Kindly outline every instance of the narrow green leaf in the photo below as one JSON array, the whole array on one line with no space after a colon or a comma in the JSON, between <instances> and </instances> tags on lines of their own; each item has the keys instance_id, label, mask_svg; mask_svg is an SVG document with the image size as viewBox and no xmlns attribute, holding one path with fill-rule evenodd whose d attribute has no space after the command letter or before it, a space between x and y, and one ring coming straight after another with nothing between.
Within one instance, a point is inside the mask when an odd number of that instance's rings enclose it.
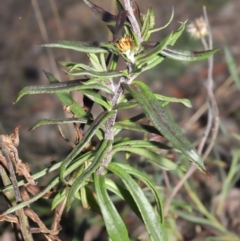
<instances>
[{"instance_id":1,"label":"narrow green leaf","mask_svg":"<svg viewBox=\"0 0 240 241\"><path fill-rule=\"evenodd\" d=\"M85 53L106 53L110 52L105 48L100 47L101 43L99 42L89 42L71 41L59 41L57 42L41 44L40 46L42 47L59 48L64 49L68 49L78 51Z\"/></svg>"},{"instance_id":2,"label":"narrow green leaf","mask_svg":"<svg viewBox=\"0 0 240 241\"><path fill-rule=\"evenodd\" d=\"M141 172L134 168L129 165L120 163L113 163L113 165L116 165L125 170L127 173L132 175L139 179L141 181L145 183L147 187L151 190L155 198L157 208L160 215L161 220L162 224L164 221L164 217L163 206L162 201L159 194L159 190L157 190L155 184L151 181L147 175L142 172Z\"/></svg>"},{"instance_id":3,"label":"narrow green leaf","mask_svg":"<svg viewBox=\"0 0 240 241\"><path fill-rule=\"evenodd\" d=\"M161 94L154 94L157 99L161 101L158 103L163 107L167 105L169 103L180 103L186 106L187 107L191 108L192 106L190 100L181 98L182 99L178 98L172 97L160 95ZM125 94L125 97L123 97L120 103L115 106L115 109L127 109L135 107L137 104L137 102L130 100L134 100L133 97L128 94Z\"/></svg>"},{"instance_id":4,"label":"narrow green leaf","mask_svg":"<svg viewBox=\"0 0 240 241\"><path fill-rule=\"evenodd\" d=\"M152 60L153 58L154 57L160 53L166 46L170 44L171 40L173 37L173 33L170 33L165 39L158 43L153 47L149 49L145 50L141 53L136 56L135 59L136 65L142 65L150 59Z\"/></svg>"},{"instance_id":5,"label":"narrow green leaf","mask_svg":"<svg viewBox=\"0 0 240 241\"><path fill-rule=\"evenodd\" d=\"M98 77L95 77L91 78L85 82L85 85L92 85L92 86L96 84L101 84L99 85L107 86L107 84L109 81L110 80L106 78L106 79Z\"/></svg>"},{"instance_id":6,"label":"narrow green leaf","mask_svg":"<svg viewBox=\"0 0 240 241\"><path fill-rule=\"evenodd\" d=\"M106 62L107 64L107 58L105 58L105 54L104 53L100 53L100 63L102 67L102 70L106 72L107 71L107 67ZM111 55L113 54L108 54Z\"/></svg>"},{"instance_id":7,"label":"narrow green leaf","mask_svg":"<svg viewBox=\"0 0 240 241\"><path fill-rule=\"evenodd\" d=\"M141 213L140 213L138 208L132 196L128 190L120 184L118 183L116 183L115 179L114 181L110 179L105 176L105 180L106 188L115 194L127 203L130 207L133 212L137 215L139 219L143 221L142 218Z\"/></svg>"},{"instance_id":8,"label":"narrow green leaf","mask_svg":"<svg viewBox=\"0 0 240 241\"><path fill-rule=\"evenodd\" d=\"M237 172L238 173L239 173L239 169L238 167L240 155L240 151L238 150L236 151L234 151L233 158L231 162L231 165L229 170L228 173L227 177L224 180L224 184L223 182L222 189L220 195L219 201L217 206L217 210L216 211L217 215L220 215L223 210L225 201L229 191L232 189L234 183L232 183L232 181Z\"/></svg>"},{"instance_id":9,"label":"narrow green leaf","mask_svg":"<svg viewBox=\"0 0 240 241\"><path fill-rule=\"evenodd\" d=\"M91 63L94 68L94 70L98 70L96 71L100 72L104 71L102 66L97 55L93 53L89 53L89 55L88 53L89 59ZM101 54L103 54L102 52Z\"/></svg>"},{"instance_id":10,"label":"narrow green leaf","mask_svg":"<svg viewBox=\"0 0 240 241\"><path fill-rule=\"evenodd\" d=\"M64 106L69 108L69 112L70 110L76 117L80 118L87 117L88 115L84 109L75 101L69 93L58 93L56 94ZM59 82L52 74L45 72L45 74L48 79L50 83L59 83Z\"/></svg>"},{"instance_id":11,"label":"narrow green leaf","mask_svg":"<svg viewBox=\"0 0 240 241\"><path fill-rule=\"evenodd\" d=\"M124 76L128 76L127 70L126 72L125 70L119 71L113 71L101 72L86 70L82 70L78 71L73 71L75 72L70 71L66 71L66 73L72 76L82 76L99 77L108 79L109 78L114 78Z\"/></svg>"},{"instance_id":12,"label":"narrow green leaf","mask_svg":"<svg viewBox=\"0 0 240 241\"><path fill-rule=\"evenodd\" d=\"M160 53L169 45L174 45L174 44L181 35L185 27L185 22L181 24L178 30L170 34L163 40L159 43L156 44L156 45L149 49L145 50L137 56L136 57L136 64L139 65L139 66L149 62L149 58L151 62L153 61L153 57L154 57Z\"/></svg>"},{"instance_id":13,"label":"narrow green leaf","mask_svg":"<svg viewBox=\"0 0 240 241\"><path fill-rule=\"evenodd\" d=\"M178 166L177 164L170 160L164 157L153 151L149 150L145 148L139 148L124 146L121 148L115 149L114 152L118 150L120 151L124 151L129 153L133 153L145 158L162 169L167 170L175 170Z\"/></svg>"},{"instance_id":14,"label":"narrow green leaf","mask_svg":"<svg viewBox=\"0 0 240 241\"><path fill-rule=\"evenodd\" d=\"M130 109L136 107L138 105L137 102L123 102L121 103L120 103L114 106L114 109L119 110Z\"/></svg>"},{"instance_id":15,"label":"narrow green leaf","mask_svg":"<svg viewBox=\"0 0 240 241\"><path fill-rule=\"evenodd\" d=\"M30 94L37 94L56 93L68 93L71 91L79 90L78 91L89 89L94 89L101 90L108 93L112 93L112 90L106 86L104 85L99 84L89 85L82 84L78 81L67 81L65 82L55 83L47 85L29 86L28 86L24 88L20 91L16 100L14 103L15 103L25 95Z\"/></svg>"},{"instance_id":16,"label":"narrow green leaf","mask_svg":"<svg viewBox=\"0 0 240 241\"><path fill-rule=\"evenodd\" d=\"M139 114L130 118L127 120L125 120L127 123L136 122L141 119L145 118L146 117L144 113L140 113L142 114ZM114 132L115 136L122 130L120 129L115 128Z\"/></svg>"},{"instance_id":17,"label":"narrow green leaf","mask_svg":"<svg viewBox=\"0 0 240 241\"><path fill-rule=\"evenodd\" d=\"M109 70L112 71L116 70L118 61L119 59L119 55L113 54L111 61L109 65Z\"/></svg>"},{"instance_id":18,"label":"narrow green leaf","mask_svg":"<svg viewBox=\"0 0 240 241\"><path fill-rule=\"evenodd\" d=\"M173 46L176 42L178 39L182 34L185 28L186 23L188 21L186 21L184 22L183 22L177 30L178 31L174 31L174 34L173 32L172 37L169 43L169 45Z\"/></svg>"},{"instance_id":19,"label":"narrow green leaf","mask_svg":"<svg viewBox=\"0 0 240 241\"><path fill-rule=\"evenodd\" d=\"M171 50L168 46L168 48L166 48L161 51L161 55L162 55L170 59L184 61L197 61L206 59L219 50L217 49L210 50L204 51L195 51L183 50L179 50L171 48Z\"/></svg>"},{"instance_id":20,"label":"narrow green leaf","mask_svg":"<svg viewBox=\"0 0 240 241\"><path fill-rule=\"evenodd\" d=\"M103 123L110 117L114 114L115 114L115 111L111 111L111 112L104 111L96 118L85 134L84 137L77 145L68 155L62 162L60 169L60 180L64 183L66 184L66 181L64 179L66 169L69 164L80 154L83 149L89 142L94 135Z\"/></svg>"},{"instance_id":21,"label":"narrow green leaf","mask_svg":"<svg viewBox=\"0 0 240 241\"><path fill-rule=\"evenodd\" d=\"M239 90L240 90L240 78L238 74L238 70L236 64L232 55L228 47L226 46L224 46L224 51L229 71L235 83Z\"/></svg>"},{"instance_id":22,"label":"narrow green leaf","mask_svg":"<svg viewBox=\"0 0 240 241\"><path fill-rule=\"evenodd\" d=\"M127 189L128 189L136 203L138 207L150 236L151 240L154 241L166 241L167 239L166 235L164 231L160 216L156 214L140 187L137 184L127 172L118 166L113 163L111 163L108 167L109 170L115 174L120 177L120 178L124 183Z\"/></svg>"},{"instance_id":23,"label":"narrow green leaf","mask_svg":"<svg viewBox=\"0 0 240 241\"><path fill-rule=\"evenodd\" d=\"M70 72L71 71L72 71L76 69L82 69L90 71L94 71L95 70L94 68L89 66L90 65L87 65L80 63L65 61L59 61L58 63L63 66L66 67L68 67Z\"/></svg>"},{"instance_id":24,"label":"narrow green leaf","mask_svg":"<svg viewBox=\"0 0 240 241\"><path fill-rule=\"evenodd\" d=\"M129 91L129 92L139 104L144 112L148 117L153 124L162 134L170 143L172 143L175 148L180 150L184 155L190 159L190 161L194 162L197 166L202 172L206 173L205 167L201 158L193 146L187 139L184 135L179 127L170 117L159 104L159 102L154 95L147 85L142 82L138 81L134 81L131 85L122 84L125 89Z\"/></svg>"},{"instance_id":25,"label":"narrow green leaf","mask_svg":"<svg viewBox=\"0 0 240 241\"><path fill-rule=\"evenodd\" d=\"M65 107L69 107L69 111L71 111L76 117L81 118L86 117L87 115L87 114L83 108L81 108L77 102L73 100L73 99L69 93L58 92L56 94L62 103ZM13 103L15 103L26 94L34 94L37 92L42 92L37 90L38 86L29 86L31 87L27 87L21 90L15 102ZM53 83L57 85L59 82L52 74L45 72L46 75L50 83ZM44 88L47 86L46 84Z\"/></svg>"},{"instance_id":26,"label":"narrow green leaf","mask_svg":"<svg viewBox=\"0 0 240 241\"><path fill-rule=\"evenodd\" d=\"M159 135L161 135L161 133L159 133L159 132L155 127L147 125L142 124L138 124L127 121L123 121L119 122L116 122L114 126L114 128L119 129L123 129L130 130L134 131L147 133L151 133Z\"/></svg>"},{"instance_id":27,"label":"narrow green leaf","mask_svg":"<svg viewBox=\"0 0 240 241\"><path fill-rule=\"evenodd\" d=\"M112 202L107 192L105 182L105 177L96 175L94 175L94 183L96 191L97 198L105 224L109 237L114 241L121 241L123 240L130 241L126 227L118 212Z\"/></svg>"},{"instance_id":28,"label":"narrow green leaf","mask_svg":"<svg viewBox=\"0 0 240 241\"><path fill-rule=\"evenodd\" d=\"M149 7L147 11L147 13L144 17L144 20L143 25L141 30L141 34L143 39L143 41L148 41L146 40L150 37L149 32L153 27L154 19L153 21L152 16L154 16L154 15L153 11L151 7Z\"/></svg>"},{"instance_id":29,"label":"narrow green leaf","mask_svg":"<svg viewBox=\"0 0 240 241\"><path fill-rule=\"evenodd\" d=\"M123 150L121 149L127 150L127 148L142 148L149 149L156 152L160 150L158 149L171 150L172 150L172 148L166 145L161 143L162 142L155 141L137 140L122 140L116 142L113 147L113 153L117 152Z\"/></svg>"},{"instance_id":30,"label":"narrow green leaf","mask_svg":"<svg viewBox=\"0 0 240 241\"><path fill-rule=\"evenodd\" d=\"M137 114L137 115L132 117L125 121L133 122L136 122L144 118L146 118L146 115L143 113L139 113L141 114Z\"/></svg>"},{"instance_id":31,"label":"narrow green leaf","mask_svg":"<svg viewBox=\"0 0 240 241\"><path fill-rule=\"evenodd\" d=\"M56 208L58 204L60 204L66 197L66 189L65 189L62 191L57 193L55 197L54 197L52 201L51 208L52 210Z\"/></svg>"},{"instance_id":32,"label":"narrow green leaf","mask_svg":"<svg viewBox=\"0 0 240 241\"><path fill-rule=\"evenodd\" d=\"M141 73L145 71L153 68L162 62L165 58L165 57L161 55L158 55L148 58L145 59L138 64L137 68L141 70L139 72Z\"/></svg>"},{"instance_id":33,"label":"narrow green leaf","mask_svg":"<svg viewBox=\"0 0 240 241\"><path fill-rule=\"evenodd\" d=\"M118 10L121 11L125 10L123 6L119 0L114 0L114 1L116 5Z\"/></svg>"},{"instance_id":34,"label":"narrow green leaf","mask_svg":"<svg viewBox=\"0 0 240 241\"><path fill-rule=\"evenodd\" d=\"M209 219L196 216L196 214L191 213L187 212L179 211L181 210L176 210L176 214L180 217L186 220L192 222L190 223L195 223L205 225L207 225L217 229L219 228L213 224L215 223L209 220Z\"/></svg>"},{"instance_id":35,"label":"narrow green leaf","mask_svg":"<svg viewBox=\"0 0 240 241\"><path fill-rule=\"evenodd\" d=\"M84 190L85 188L87 202L88 204L92 211L93 210L95 212L100 213L100 208L98 204L96 199L95 190L92 190L92 187L88 188L87 186L84 186Z\"/></svg>"},{"instance_id":36,"label":"narrow green leaf","mask_svg":"<svg viewBox=\"0 0 240 241\"><path fill-rule=\"evenodd\" d=\"M61 124L78 123L86 123L84 124L88 123L88 119L82 118L81 119L77 118L65 118L61 119L44 119L38 122L32 127L28 130L31 131L35 129L40 126L45 125L57 125Z\"/></svg>"},{"instance_id":37,"label":"narrow green leaf","mask_svg":"<svg viewBox=\"0 0 240 241\"><path fill-rule=\"evenodd\" d=\"M82 93L95 103L97 103L102 106L108 110L112 109L111 108L111 106L108 102L107 99L98 93L92 90L86 90L82 91Z\"/></svg>"},{"instance_id":38,"label":"narrow green leaf","mask_svg":"<svg viewBox=\"0 0 240 241\"><path fill-rule=\"evenodd\" d=\"M96 152L95 156L91 164L74 182L69 191L67 199L66 207L67 211L69 210L74 199L76 194L80 188L84 185L87 180L97 169L100 165L103 159L105 158L108 151L112 144L112 141L106 140L104 139Z\"/></svg>"},{"instance_id":39,"label":"narrow green leaf","mask_svg":"<svg viewBox=\"0 0 240 241\"><path fill-rule=\"evenodd\" d=\"M172 22L174 15L174 8L172 8L172 13L168 22L162 27L155 29L150 30L150 34L154 33L155 32L159 31L165 28Z\"/></svg>"},{"instance_id":40,"label":"narrow green leaf","mask_svg":"<svg viewBox=\"0 0 240 241\"><path fill-rule=\"evenodd\" d=\"M161 106L162 103L161 102L164 101L170 103L168 102L172 103L172 102L176 103L180 103L186 106L186 107L190 107L188 108L192 107L192 105L190 101L191 100L186 99L182 99L178 98L170 97L157 94L154 94L157 99L161 101L160 103ZM165 107L165 104L164 105Z\"/></svg>"}]
</instances>

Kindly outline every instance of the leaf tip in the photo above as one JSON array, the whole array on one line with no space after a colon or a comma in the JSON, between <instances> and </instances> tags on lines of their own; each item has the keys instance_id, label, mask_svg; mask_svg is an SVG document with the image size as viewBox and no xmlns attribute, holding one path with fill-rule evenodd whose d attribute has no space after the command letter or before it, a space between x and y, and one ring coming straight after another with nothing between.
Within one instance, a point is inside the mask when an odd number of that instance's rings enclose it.
<instances>
[{"instance_id":1,"label":"leaf tip","mask_svg":"<svg viewBox=\"0 0 240 241\"><path fill-rule=\"evenodd\" d=\"M34 126L30 128L29 127L28 132L29 132L35 129L35 126Z\"/></svg>"},{"instance_id":2,"label":"leaf tip","mask_svg":"<svg viewBox=\"0 0 240 241\"><path fill-rule=\"evenodd\" d=\"M70 196L68 192L68 194L66 204L66 212L70 212L69 211L73 202L73 197L71 194Z\"/></svg>"},{"instance_id":3,"label":"leaf tip","mask_svg":"<svg viewBox=\"0 0 240 241\"><path fill-rule=\"evenodd\" d=\"M14 102L12 103L15 104L20 100L21 96L18 96Z\"/></svg>"},{"instance_id":4,"label":"leaf tip","mask_svg":"<svg viewBox=\"0 0 240 241\"><path fill-rule=\"evenodd\" d=\"M190 159L199 169L201 171L205 174L207 174L208 173L205 168L203 163L202 159L198 153L193 147L190 151L187 151L187 154Z\"/></svg>"},{"instance_id":5,"label":"leaf tip","mask_svg":"<svg viewBox=\"0 0 240 241\"><path fill-rule=\"evenodd\" d=\"M205 174L206 174L209 179L209 180L213 180L212 179L210 172L206 170Z\"/></svg>"}]
</instances>

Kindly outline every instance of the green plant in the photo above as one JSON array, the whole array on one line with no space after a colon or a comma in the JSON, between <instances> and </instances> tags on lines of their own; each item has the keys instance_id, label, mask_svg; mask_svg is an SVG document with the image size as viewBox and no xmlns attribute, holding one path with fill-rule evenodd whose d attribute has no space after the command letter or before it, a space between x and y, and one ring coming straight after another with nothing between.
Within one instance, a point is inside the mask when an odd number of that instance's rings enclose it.
<instances>
[{"instance_id":1,"label":"green plant","mask_svg":"<svg viewBox=\"0 0 240 241\"><path fill-rule=\"evenodd\" d=\"M77 129L83 131L84 126L88 127L82 138L79 134L79 141L66 158L51 167L32 176L34 180L43 176L48 172L59 169L59 174L41 191L35 196L8 209L3 215L12 213L36 201L50 191L53 187L58 186L57 193L52 202L52 208L61 207L69 210L75 198L81 200L84 206L91 206L102 215L110 239L114 241L121 240L130 240L127 229L108 192L110 191L128 203L131 208L144 223L149 234L149 239L156 241L167 240L167 236L164 224L164 218L162 200L157 189L148 176L134 168L121 162L115 157L117 153L124 152L127 158L133 153L143 157L165 170L172 170L182 168L171 160L159 155L159 150L163 149L175 151L182 154L197 166L204 174L206 172L202 159L194 147L186 138L179 127L164 109L167 104L173 102L178 102L187 106L191 106L188 100L169 97L153 93L147 85L136 79L140 74L151 69L162 62L166 58L183 61L195 61L207 58L217 51L211 50L199 52L173 49L172 47L184 31L186 22L182 23L176 31L171 33L160 42L153 43L148 41L151 34L164 28L173 20L173 14L167 24L161 28L154 28L155 23L153 11L150 7L143 17L138 12L137 21L129 1L125 1L125 7L117 0L115 2L119 11L118 15L113 15L91 2L84 0L91 10L106 23L113 35L112 42L78 42L62 41L40 45L43 47L64 48L88 54L91 65L87 65L82 63L60 62L61 65L67 68L67 74L74 76L83 76L79 80L60 82L50 73L45 73L50 84L39 86L28 86L21 90L17 98L16 103L26 94L55 93L69 112L73 114L73 118L65 119L42 120L35 125L32 130L40 126L49 124L80 123ZM153 134L161 135L168 141L170 145L147 139L143 140L120 137L121 130L127 130L142 132L146 135ZM130 109L140 107L141 113L129 119L117 121L116 117L120 110ZM155 199L155 209L139 186L139 181L150 189ZM80 91L85 97L84 107L80 106L71 96L70 91ZM94 120L92 112L93 103L100 105L103 110ZM124 58L126 69L118 69L118 58ZM95 136L98 141L97 146L92 146L91 140ZM118 183L108 177L109 173L113 174ZM147 118L146 124L139 123L143 118ZM24 183L20 181L19 186Z\"/></svg>"}]
</instances>

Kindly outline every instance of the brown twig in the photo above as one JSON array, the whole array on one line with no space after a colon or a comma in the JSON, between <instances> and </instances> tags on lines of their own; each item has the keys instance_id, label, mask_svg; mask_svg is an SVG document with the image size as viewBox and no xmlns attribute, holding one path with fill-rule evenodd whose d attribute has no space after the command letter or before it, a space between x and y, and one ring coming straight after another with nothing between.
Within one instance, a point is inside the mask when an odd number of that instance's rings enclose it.
<instances>
[{"instance_id":1,"label":"brown twig","mask_svg":"<svg viewBox=\"0 0 240 241\"><path fill-rule=\"evenodd\" d=\"M61 136L72 148L75 148L76 144L69 140L64 134L60 125L58 125L58 129Z\"/></svg>"},{"instance_id":2,"label":"brown twig","mask_svg":"<svg viewBox=\"0 0 240 241\"><path fill-rule=\"evenodd\" d=\"M51 230L56 231L61 229L60 223L62 215L66 205L66 197L55 209L55 213L53 221L51 228Z\"/></svg>"},{"instance_id":3,"label":"brown twig","mask_svg":"<svg viewBox=\"0 0 240 241\"><path fill-rule=\"evenodd\" d=\"M36 233L41 233L49 240L54 241L56 240L60 241L58 234L61 229L61 227L59 224L62 214L63 211L65 207L64 200L62 203L58 205L61 208L57 208L55 212L55 216L51 230L47 228L40 218L39 217L32 209L28 208L24 208L24 214L27 216L34 222L39 226L34 228L29 228L29 230L31 234ZM16 215L12 214L8 214L0 217L0 222L4 221L14 223L19 224L19 219ZM28 239L24 239L24 241L28 241Z\"/></svg>"},{"instance_id":4,"label":"brown twig","mask_svg":"<svg viewBox=\"0 0 240 241\"><path fill-rule=\"evenodd\" d=\"M219 127L219 111L217 103L213 90L214 85L213 80L213 56L211 56L208 60L209 67L208 74L207 90L208 94L209 101L210 101L214 116L213 126L212 131L212 136L209 144L206 150L203 155L203 159L205 159L209 154L214 144L218 133ZM212 34L207 14L206 8L204 5L203 9L205 21L206 21L209 33L208 43L209 45L209 49L212 49L213 47L213 43Z\"/></svg>"},{"instance_id":5,"label":"brown twig","mask_svg":"<svg viewBox=\"0 0 240 241\"><path fill-rule=\"evenodd\" d=\"M0 148L2 152L2 154L5 159L7 163L8 168L11 182L13 186L13 192L16 202L18 203L22 201L22 199L20 191L18 187L17 181L12 161L10 157L10 156L13 158L17 158L17 151L14 145L12 145L17 143L13 143L9 144L8 142L8 147L5 143L3 139L3 135L0 135ZM16 211L16 215L18 216L19 224L22 236L24 241L33 241L33 238L29 231L29 227L28 220L23 210L24 209L18 209L20 210ZM18 129L15 128L15 134L18 133ZM15 139L18 140L20 139Z\"/></svg>"}]
</instances>

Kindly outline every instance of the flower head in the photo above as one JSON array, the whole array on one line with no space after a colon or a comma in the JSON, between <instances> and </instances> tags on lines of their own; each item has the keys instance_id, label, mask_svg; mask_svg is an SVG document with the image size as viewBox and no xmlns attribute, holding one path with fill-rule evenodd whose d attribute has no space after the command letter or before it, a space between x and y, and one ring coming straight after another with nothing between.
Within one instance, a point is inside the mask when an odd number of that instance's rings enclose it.
<instances>
[{"instance_id":1,"label":"flower head","mask_svg":"<svg viewBox=\"0 0 240 241\"><path fill-rule=\"evenodd\" d=\"M195 19L192 23L187 26L187 30L193 38L199 39L207 35L208 35L208 30L207 25L204 19L202 18L204 17L202 17Z\"/></svg>"},{"instance_id":2,"label":"flower head","mask_svg":"<svg viewBox=\"0 0 240 241\"><path fill-rule=\"evenodd\" d=\"M134 63L134 53L135 43L132 37L128 35L125 35L119 39L116 43L117 44L115 44L118 49L124 54L126 55L129 60L131 60L132 63Z\"/></svg>"}]
</instances>

